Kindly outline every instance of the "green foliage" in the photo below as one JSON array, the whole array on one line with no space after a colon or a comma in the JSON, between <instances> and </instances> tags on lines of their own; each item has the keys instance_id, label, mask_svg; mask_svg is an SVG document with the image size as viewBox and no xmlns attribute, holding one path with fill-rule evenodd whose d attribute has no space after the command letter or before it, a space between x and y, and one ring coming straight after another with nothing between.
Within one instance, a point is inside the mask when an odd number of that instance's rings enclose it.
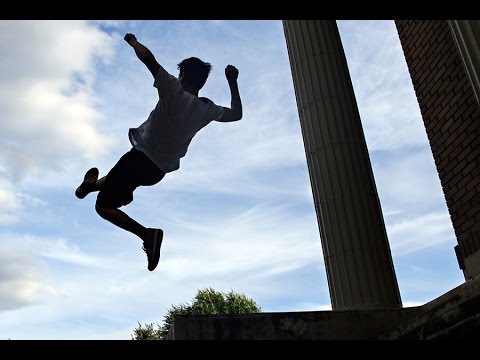
<instances>
[{"instance_id":1,"label":"green foliage","mask_svg":"<svg viewBox=\"0 0 480 360\"><path fill-rule=\"evenodd\" d=\"M174 305L166 312L162 326L157 324L157 329L153 329L153 324L145 324L144 328L141 324L133 332L132 340L158 340L165 339L172 325L176 315L207 315L216 314L221 315L234 314L257 313L262 311L260 306L254 301L243 294L239 294L232 291L225 293L220 292L211 288L199 289L196 295L192 300L191 304L187 304Z\"/></svg>"},{"instance_id":2,"label":"green foliage","mask_svg":"<svg viewBox=\"0 0 480 360\"><path fill-rule=\"evenodd\" d=\"M139 323L138 327L134 329L134 333L132 336L132 340L162 340L163 338L158 323L157 326L159 328L155 329L153 327L153 323L147 324L146 323L144 327Z\"/></svg>"},{"instance_id":3,"label":"green foliage","mask_svg":"<svg viewBox=\"0 0 480 360\"><path fill-rule=\"evenodd\" d=\"M189 315L193 314L191 306L187 304L181 304L176 306L174 305L169 309L164 317L164 319L163 324L161 328L159 326L159 332L161 335L163 340L164 339L165 339L173 323L175 315Z\"/></svg>"}]
</instances>

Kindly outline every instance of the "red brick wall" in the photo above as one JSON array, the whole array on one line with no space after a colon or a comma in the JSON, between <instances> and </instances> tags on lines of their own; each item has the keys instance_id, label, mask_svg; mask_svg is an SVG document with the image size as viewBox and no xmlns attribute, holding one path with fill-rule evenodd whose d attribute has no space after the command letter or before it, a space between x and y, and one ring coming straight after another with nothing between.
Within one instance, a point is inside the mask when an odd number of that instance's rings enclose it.
<instances>
[{"instance_id":1,"label":"red brick wall","mask_svg":"<svg viewBox=\"0 0 480 360\"><path fill-rule=\"evenodd\" d=\"M460 267L464 269L463 259L480 249L480 159L480 111L457 48L446 20L396 20L395 22L419 105L441 183L457 238L458 244L455 248Z\"/></svg>"}]
</instances>

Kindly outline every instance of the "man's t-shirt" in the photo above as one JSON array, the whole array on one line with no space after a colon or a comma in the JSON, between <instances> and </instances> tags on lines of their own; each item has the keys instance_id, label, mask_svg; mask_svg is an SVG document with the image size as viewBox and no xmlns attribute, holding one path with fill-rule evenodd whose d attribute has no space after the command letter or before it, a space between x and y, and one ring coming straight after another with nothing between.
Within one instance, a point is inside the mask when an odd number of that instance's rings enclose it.
<instances>
[{"instance_id":1,"label":"man's t-shirt","mask_svg":"<svg viewBox=\"0 0 480 360\"><path fill-rule=\"evenodd\" d=\"M147 120L137 128L129 128L129 138L132 145L137 149L144 152L163 172L170 172L179 169L180 158L184 156L193 137L198 131L212 121L219 120L223 115L224 110L222 106L217 105L207 98L199 98L183 90L182 86L179 80L167 72L161 65L155 77L154 85L158 90L159 100L154 110L152 110Z\"/></svg>"}]
</instances>

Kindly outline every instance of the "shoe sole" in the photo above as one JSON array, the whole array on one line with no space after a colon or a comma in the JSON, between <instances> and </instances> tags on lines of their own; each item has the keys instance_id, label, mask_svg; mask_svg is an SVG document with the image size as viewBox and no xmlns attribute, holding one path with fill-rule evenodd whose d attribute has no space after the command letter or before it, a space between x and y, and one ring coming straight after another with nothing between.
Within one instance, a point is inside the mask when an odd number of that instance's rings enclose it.
<instances>
[{"instance_id":1,"label":"shoe sole","mask_svg":"<svg viewBox=\"0 0 480 360\"><path fill-rule=\"evenodd\" d=\"M156 267L158 264L160 256L160 249L163 239L163 231L160 229L155 229L155 232L153 238L153 242L152 257L151 261L148 265L148 269L149 271L153 271Z\"/></svg>"},{"instance_id":2,"label":"shoe sole","mask_svg":"<svg viewBox=\"0 0 480 360\"><path fill-rule=\"evenodd\" d=\"M90 192L91 191L86 191L86 189L84 189L85 184L91 184L91 182L86 180L89 178L94 177L96 182L96 179L97 181L99 175L99 171L98 168L93 167L86 172L84 176L84 180L80 186L76 189L75 194L77 198L82 199L86 197Z\"/></svg>"}]
</instances>

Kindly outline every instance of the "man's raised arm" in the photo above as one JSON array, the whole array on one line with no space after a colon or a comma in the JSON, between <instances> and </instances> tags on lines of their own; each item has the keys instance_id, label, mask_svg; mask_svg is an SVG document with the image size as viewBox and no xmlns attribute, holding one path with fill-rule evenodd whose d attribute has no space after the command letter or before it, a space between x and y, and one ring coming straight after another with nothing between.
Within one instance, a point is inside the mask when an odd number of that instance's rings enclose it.
<instances>
[{"instance_id":1,"label":"man's raised arm","mask_svg":"<svg viewBox=\"0 0 480 360\"><path fill-rule=\"evenodd\" d=\"M155 77L159 69L160 65L156 60L153 54L149 49L139 42L137 41L136 36L130 33L127 33L124 38L124 39L134 50L137 56L147 67L154 77Z\"/></svg>"},{"instance_id":2,"label":"man's raised arm","mask_svg":"<svg viewBox=\"0 0 480 360\"><path fill-rule=\"evenodd\" d=\"M239 72L237 68L232 65L228 65L225 69L225 75L227 79L230 88L231 96L231 108L224 107L224 113L221 119L217 120L223 122L227 122L236 121L241 119L243 115L243 110L237 82Z\"/></svg>"}]
</instances>

